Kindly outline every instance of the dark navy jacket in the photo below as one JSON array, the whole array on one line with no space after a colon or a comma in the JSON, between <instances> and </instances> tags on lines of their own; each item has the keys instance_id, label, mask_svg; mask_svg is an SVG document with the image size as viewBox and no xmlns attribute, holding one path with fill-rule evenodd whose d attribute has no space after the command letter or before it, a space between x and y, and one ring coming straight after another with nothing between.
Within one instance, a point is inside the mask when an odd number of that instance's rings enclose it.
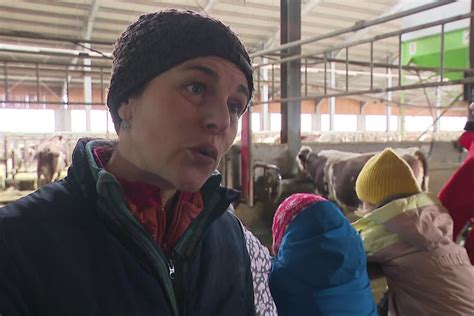
<instances>
[{"instance_id":1,"label":"dark navy jacket","mask_svg":"<svg viewBox=\"0 0 474 316\"><path fill-rule=\"evenodd\" d=\"M250 262L241 226L235 216L226 211L231 201L237 197L236 192L219 186L221 176L212 176L201 189L205 208L179 240L170 258L166 258L151 236L126 208L120 186L112 175L97 166L91 153L92 147L108 145L108 141L90 141L85 139L79 141L73 155L73 163L65 180L45 186L34 193L0 209L0 316L29 315L61 316L108 315L146 316L153 315L255 315Z\"/></svg>"}]
</instances>

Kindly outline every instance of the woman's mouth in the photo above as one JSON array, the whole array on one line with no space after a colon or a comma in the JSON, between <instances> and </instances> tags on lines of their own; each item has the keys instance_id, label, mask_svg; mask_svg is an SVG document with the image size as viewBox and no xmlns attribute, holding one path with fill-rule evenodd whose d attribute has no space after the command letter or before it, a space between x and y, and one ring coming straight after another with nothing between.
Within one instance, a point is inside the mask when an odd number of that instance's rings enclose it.
<instances>
[{"instance_id":1,"label":"woman's mouth","mask_svg":"<svg viewBox=\"0 0 474 316\"><path fill-rule=\"evenodd\" d=\"M218 152L216 147L212 145L208 144L202 144L204 145L200 145L189 148L191 152L195 161L200 164L214 164L218 159Z\"/></svg>"}]
</instances>

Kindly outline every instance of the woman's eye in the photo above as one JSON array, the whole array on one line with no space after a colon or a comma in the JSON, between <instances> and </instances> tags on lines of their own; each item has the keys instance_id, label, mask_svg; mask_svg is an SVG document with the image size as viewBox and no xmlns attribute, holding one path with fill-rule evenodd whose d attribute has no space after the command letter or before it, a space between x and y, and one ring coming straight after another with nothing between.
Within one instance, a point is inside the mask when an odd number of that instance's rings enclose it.
<instances>
[{"instance_id":1,"label":"woman's eye","mask_svg":"<svg viewBox=\"0 0 474 316\"><path fill-rule=\"evenodd\" d=\"M199 95L203 93L205 89L204 85L200 83L193 83L187 86L188 91L192 93L194 95Z\"/></svg>"},{"instance_id":2,"label":"woman's eye","mask_svg":"<svg viewBox=\"0 0 474 316\"><path fill-rule=\"evenodd\" d=\"M229 105L229 111L233 114L237 114L239 116L241 115L242 109L243 107L240 102L231 102Z\"/></svg>"}]
</instances>

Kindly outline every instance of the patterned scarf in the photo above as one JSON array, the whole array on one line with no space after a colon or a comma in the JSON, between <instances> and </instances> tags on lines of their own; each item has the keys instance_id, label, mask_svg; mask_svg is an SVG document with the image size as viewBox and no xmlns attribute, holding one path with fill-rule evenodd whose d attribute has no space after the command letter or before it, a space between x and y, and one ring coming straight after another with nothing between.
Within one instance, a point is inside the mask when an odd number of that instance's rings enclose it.
<instances>
[{"instance_id":1,"label":"patterned scarf","mask_svg":"<svg viewBox=\"0 0 474 316\"><path fill-rule=\"evenodd\" d=\"M326 199L320 196L314 194L302 193L298 193L292 195L284 200L279 206L277 210L274 215L272 229L273 240L272 249L274 255L277 255L279 249L284 235L288 226L299 213L307 207L312 204L316 202L322 201L326 201Z\"/></svg>"}]
</instances>

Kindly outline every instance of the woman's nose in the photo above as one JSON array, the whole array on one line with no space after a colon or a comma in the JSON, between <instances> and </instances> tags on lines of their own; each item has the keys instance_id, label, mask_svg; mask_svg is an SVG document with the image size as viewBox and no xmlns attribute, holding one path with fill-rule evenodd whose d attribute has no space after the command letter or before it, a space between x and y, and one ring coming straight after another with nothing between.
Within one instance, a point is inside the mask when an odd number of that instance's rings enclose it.
<instances>
[{"instance_id":1,"label":"woman's nose","mask_svg":"<svg viewBox=\"0 0 474 316\"><path fill-rule=\"evenodd\" d=\"M227 103L227 99L221 98L213 98L209 103L203 106L203 124L205 128L213 133L218 134L223 133L229 129L230 123L230 115Z\"/></svg>"}]
</instances>

